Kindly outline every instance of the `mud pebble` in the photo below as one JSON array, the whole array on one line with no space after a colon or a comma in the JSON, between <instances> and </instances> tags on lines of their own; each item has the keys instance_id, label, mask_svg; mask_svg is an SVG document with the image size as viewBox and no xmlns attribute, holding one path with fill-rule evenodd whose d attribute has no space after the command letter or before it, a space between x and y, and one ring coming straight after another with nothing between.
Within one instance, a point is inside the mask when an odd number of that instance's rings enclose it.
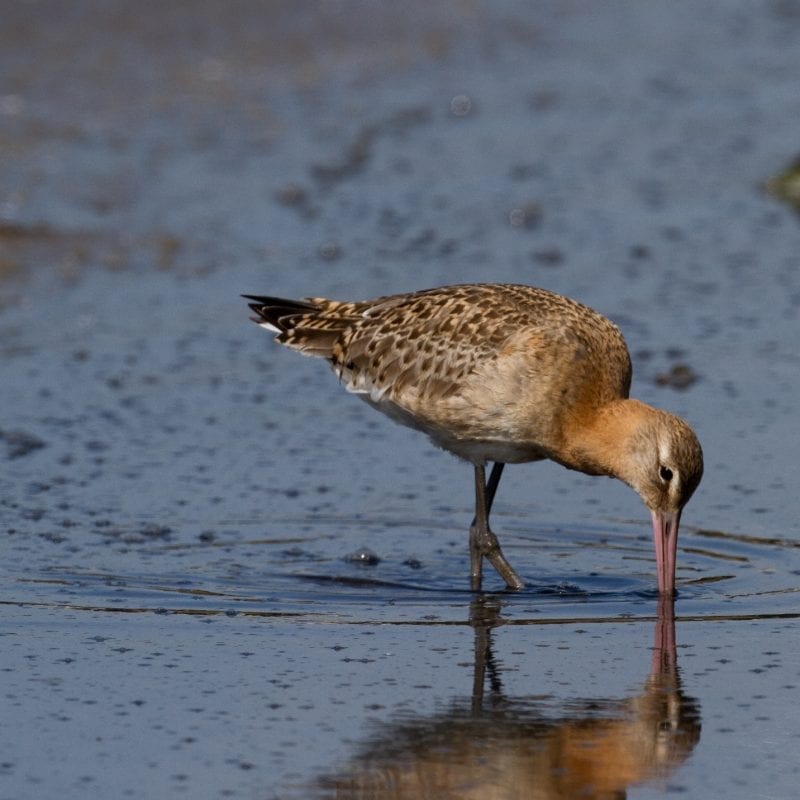
<instances>
[{"instance_id":1,"label":"mud pebble","mask_svg":"<svg viewBox=\"0 0 800 800\"><path fill-rule=\"evenodd\" d=\"M156 523L148 523L139 530L141 535L148 538L167 538L172 533L172 529L168 526L160 525Z\"/></svg>"},{"instance_id":2,"label":"mud pebble","mask_svg":"<svg viewBox=\"0 0 800 800\"><path fill-rule=\"evenodd\" d=\"M349 563L353 563L368 566L374 566L380 563L381 559L376 553L369 548L363 547L347 555L344 560Z\"/></svg>"},{"instance_id":3,"label":"mud pebble","mask_svg":"<svg viewBox=\"0 0 800 800\"><path fill-rule=\"evenodd\" d=\"M512 166L509 171L509 176L512 180L523 181L541 175L543 171L540 165L529 163L520 163Z\"/></svg>"},{"instance_id":4,"label":"mud pebble","mask_svg":"<svg viewBox=\"0 0 800 800\"><path fill-rule=\"evenodd\" d=\"M547 248L534 251L531 254L531 259L545 266L555 267L564 262L564 254L559 248Z\"/></svg>"},{"instance_id":5,"label":"mud pebble","mask_svg":"<svg viewBox=\"0 0 800 800\"><path fill-rule=\"evenodd\" d=\"M0 430L0 439L6 443L8 459L13 459L23 457L38 449L42 448L46 446L46 442L33 434L22 431L7 430L7 431Z\"/></svg>"},{"instance_id":6,"label":"mud pebble","mask_svg":"<svg viewBox=\"0 0 800 800\"><path fill-rule=\"evenodd\" d=\"M542 218L542 210L539 204L533 201L529 201L521 206L512 209L509 215L509 221L512 226L516 228L532 229L538 226Z\"/></svg>"},{"instance_id":7,"label":"mud pebble","mask_svg":"<svg viewBox=\"0 0 800 800\"><path fill-rule=\"evenodd\" d=\"M769 194L793 206L796 210L800 210L800 156L797 156L789 165L785 170L771 178L766 183L766 189Z\"/></svg>"},{"instance_id":8,"label":"mud pebble","mask_svg":"<svg viewBox=\"0 0 800 800\"><path fill-rule=\"evenodd\" d=\"M335 242L325 242L319 248L319 254L321 258L327 261L334 261L340 259L343 253L341 246Z\"/></svg>"},{"instance_id":9,"label":"mud pebble","mask_svg":"<svg viewBox=\"0 0 800 800\"><path fill-rule=\"evenodd\" d=\"M105 451L109 449L109 444L98 440L90 440L85 443L85 447L87 451L92 452L101 452Z\"/></svg>"},{"instance_id":10,"label":"mud pebble","mask_svg":"<svg viewBox=\"0 0 800 800\"><path fill-rule=\"evenodd\" d=\"M276 194L276 200L281 204L288 207L296 207L304 205L307 201L307 194L303 187L293 183L289 183L279 189Z\"/></svg>"},{"instance_id":11,"label":"mud pebble","mask_svg":"<svg viewBox=\"0 0 800 800\"><path fill-rule=\"evenodd\" d=\"M657 374L655 378L655 383L660 386L667 386L679 390L683 390L688 388L698 380L697 374L687 364L679 363L672 366L667 372Z\"/></svg>"},{"instance_id":12,"label":"mud pebble","mask_svg":"<svg viewBox=\"0 0 800 800\"><path fill-rule=\"evenodd\" d=\"M469 115L473 109L473 103L470 97L464 94L460 94L452 98L450 105L450 110L452 115L458 117L463 117Z\"/></svg>"},{"instance_id":13,"label":"mud pebble","mask_svg":"<svg viewBox=\"0 0 800 800\"><path fill-rule=\"evenodd\" d=\"M181 248L181 240L175 236L163 235L158 238L156 245L157 253L157 263L159 269L166 270L173 267L177 256Z\"/></svg>"}]
</instances>

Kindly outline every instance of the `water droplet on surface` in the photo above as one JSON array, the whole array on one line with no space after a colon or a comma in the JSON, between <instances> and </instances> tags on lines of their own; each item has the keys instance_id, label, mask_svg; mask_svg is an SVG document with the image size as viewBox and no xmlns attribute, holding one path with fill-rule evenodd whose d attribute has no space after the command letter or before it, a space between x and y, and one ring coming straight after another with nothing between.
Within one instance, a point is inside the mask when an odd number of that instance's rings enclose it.
<instances>
[{"instance_id":1,"label":"water droplet on surface","mask_svg":"<svg viewBox=\"0 0 800 800\"><path fill-rule=\"evenodd\" d=\"M462 117L468 115L472 109L472 102L469 96L462 94L453 97L450 104L451 113L455 116Z\"/></svg>"},{"instance_id":2,"label":"water droplet on surface","mask_svg":"<svg viewBox=\"0 0 800 800\"><path fill-rule=\"evenodd\" d=\"M363 547L345 556L345 562L360 564L366 566L374 566L381 562L380 557L373 551L369 548Z\"/></svg>"}]
</instances>

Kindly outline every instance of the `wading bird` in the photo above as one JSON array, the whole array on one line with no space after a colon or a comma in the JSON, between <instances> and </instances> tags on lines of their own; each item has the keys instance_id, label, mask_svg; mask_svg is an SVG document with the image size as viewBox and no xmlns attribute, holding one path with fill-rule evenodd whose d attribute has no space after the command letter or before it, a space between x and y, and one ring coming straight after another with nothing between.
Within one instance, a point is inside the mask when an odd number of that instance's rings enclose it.
<instances>
[{"instance_id":1,"label":"wading bird","mask_svg":"<svg viewBox=\"0 0 800 800\"><path fill-rule=\"evenodd\" d=\"M277 334L276 341L301 353L327 360L343 386L395 421L426 433L435 444L474 465L476 508L469 539L472 589L480 589L484 555L512 590L525 585L505 557L488 523L491 506L505 464L549 459L586 474L616 477L635 489L651 512L659 587L661 594L674 594L676 550L681 511L697 487L703 472L702 449L692 429L680 418L629 397L632 361L619 328L595 311L571 299L535 287L506 284L466 284L352 302L315 298L297 301L273 297L245 295L259 325ZM494 463L487 483L484 470L488 462Z\"/></svg>"}]
</instances>

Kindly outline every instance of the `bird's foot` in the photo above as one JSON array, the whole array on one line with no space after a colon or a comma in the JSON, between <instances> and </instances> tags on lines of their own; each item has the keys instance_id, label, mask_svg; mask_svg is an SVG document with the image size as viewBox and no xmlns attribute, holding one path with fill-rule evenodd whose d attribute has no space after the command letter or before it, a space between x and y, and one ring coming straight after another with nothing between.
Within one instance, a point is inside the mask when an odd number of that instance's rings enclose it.
<instances>
[{"instance_id":1,"label":"bird's foot","mask_svg":"<svg viewBox=\"0 0 800 800\"><path fill-rule=\"evenodd\" d=\"M482 528L472 524L470 531L471 583L472 590L477 591L481 589L482 567L482 560L485 556L503 579L509 589L518 590L524 588L524 583L504 556L497 537L488 527Z\"/></svg>"}]
</instances>

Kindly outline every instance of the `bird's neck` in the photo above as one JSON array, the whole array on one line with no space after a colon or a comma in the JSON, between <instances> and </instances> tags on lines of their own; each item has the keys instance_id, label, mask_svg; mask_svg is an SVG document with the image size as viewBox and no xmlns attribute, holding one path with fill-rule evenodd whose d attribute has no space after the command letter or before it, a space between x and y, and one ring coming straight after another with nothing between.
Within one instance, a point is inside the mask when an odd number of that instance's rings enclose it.
<instances>
[{"instance_id":1,"label":"bird's neck","mask_svg":"<svg viewBox=\"0 0 800 800\"><path fill-rule=\"evenodd\" d=\"M605 475L617 478L630 485L633 477L635 449L633 443L637 434L657 412L653 407L634 399L619 399L597 408L572 414L564 429L564 462L566 466L590 474Z\"/></svg>"}]
</instances>

